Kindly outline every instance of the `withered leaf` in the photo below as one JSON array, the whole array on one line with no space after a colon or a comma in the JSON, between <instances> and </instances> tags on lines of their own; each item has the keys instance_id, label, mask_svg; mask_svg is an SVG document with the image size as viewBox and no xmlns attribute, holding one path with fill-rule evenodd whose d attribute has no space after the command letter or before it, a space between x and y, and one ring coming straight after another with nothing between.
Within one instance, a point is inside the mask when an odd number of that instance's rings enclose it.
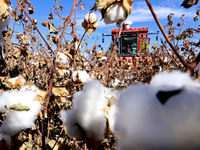
<instances>
[{"instance_id":1,"label":"withered leaf","mask_svg":"<svg viewBox=\"0 0 200 150\"><path fill-rule=\"evenodd\" d=\"M53 18L53 13L51 12L48 17L49 20L52 20Z\"/></svg>"},{"instance_id":2,"label":"withered leaf","mask_svg":"<svg viewBox=\"0 0 200 150\"><path fill-rule=\"evenodd\" d=\"M84 10L84 4L83 5L82 3L81 8L84 12L85 8Z\"/></svg>"},{"instance_id":3,"label":"withered leaf","mask_svg":"<svg viewBox=\"0 0 200 150\"><path fill-rule=\"evenodd\" d=\"M16 104L13 104L9 109L17 111L29 111L30 109L27 105L23 105L20 103Z\"/></svg>"},{"instance_id":4,"label":"withered leaf","mask_svg":"<svg viewBox=\"0 0 200 150\"><path fill-rule=\"evenodd\" d=\"M48 28L50 33L58 34L58 31L55 27L53 23L49 22L48 23Z\"/></svg>"},{"instance_id":5,"label":"withered leaf","mask_svg":"<svg viewBox=\"0 0 200 150\"><path fill-rule=\"evenodd\" d=\"M69 92L65 89L67 88L61 87L53 87L52 91L55 96L67 97L69 94Z\"/></svg>"}]
</instances>

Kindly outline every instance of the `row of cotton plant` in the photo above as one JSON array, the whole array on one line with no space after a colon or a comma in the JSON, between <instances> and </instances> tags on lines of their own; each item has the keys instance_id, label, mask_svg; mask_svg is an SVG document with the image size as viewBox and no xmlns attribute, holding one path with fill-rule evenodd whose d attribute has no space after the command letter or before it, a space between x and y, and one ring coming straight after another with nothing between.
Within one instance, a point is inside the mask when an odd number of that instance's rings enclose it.
<instances>
[{"instance_id":1,"label":"row of cotton plant","mask_svg":"<svg viewBox=\"0 0 200 150\"><path fill-rule=\"evenodd\" d=\"M75 94L72 101L72 109L66 110L60 112L61 119L64 123L67 130L68 135L75 138L81 138L92 139L95 141L102 141L105 137L105 131L109 128L111 132L116 136L118 149L161 149L165 148L170 149L198 149L200 146L200 98L200 84L196 81L186 74L179 71L174 71L172 72L161 72L154 76L149 84L142 84L132 85L120 91L104 87L98 80L91 80L85 83L83 89ZM5 113L6 117L0 128L0 139L4 139L9 143L11 137L23 130L34 127L36 118L42 107L36 97L41 91L34 85L27 85L22 77L20 76L9 79L9 81L15 88L17 84L18 89L5 91L0 94L0 112ZM107 120L109 123L109 127L107 125Z\"/></svg>"},{"instance_id":2,"label":"row of cotton plant","mask_svg":"<svg viewBox=\"0 0 200 150\"><path fill-rule=\"evenodd\" d=\"M65 125L69 136L77 138L83 138L93 139L100 142L104 137L106 128L107 120L109 121L109 127L112 132L117 138L117 145L119 149L160 149L164 148L173 149L179 149L190 148L195 149L200 147L200 130L199 126L200 122L200 115L199 96L200 84L186 74L179 71L175 71L171 72L162 72L153 77L150 84L140 84L129 86L123 91L118 91L104 87L99 81L90 79L84 86L82 90L76 93L73 98L72 110L60 111L61 118ZM21 131L35 126L34 122L41 109L41 104L35 97L41 92L35 85L25 85L25 80L20 76L17 77L9 79L8 82L19 89L5 91L0 96L0 110L2 113L6 113L6 118L0 128L0 138L5 140L9 143L11 137ZM114 99L115 101L110 101Z\"/></svg>"}]
</instances>

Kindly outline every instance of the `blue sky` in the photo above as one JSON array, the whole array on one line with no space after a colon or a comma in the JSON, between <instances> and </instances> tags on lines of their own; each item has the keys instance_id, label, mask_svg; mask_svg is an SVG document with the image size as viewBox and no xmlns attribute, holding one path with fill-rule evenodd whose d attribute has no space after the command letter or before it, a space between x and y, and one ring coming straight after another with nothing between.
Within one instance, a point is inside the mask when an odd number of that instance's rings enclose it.
<instances>
[{"instance_id":1,"label":"blue sky","mask_svg":"<svg viewBox=\"0 0 200 150\"><path fill-rule=\"evenodd\" d=\"M150 0L151 3L160 21L163 26L167 24L167 17L170 12L174 13L173 19L176 23L181 22L180 18L182 14L185 14L185 21L187 23L184 27L192 27L197 28L200 24L199 20L195 22L193 20L196 11L198 7L198 4L188 9L186 9L180 6L183 0ZM132 10L132 14L126 19L133 22L132 27L148 27L150 32L156 32L159 30L146 4L145 0L134 0ZM48 32L48 30L44 28L41 24L43 20L48 20L48 15L51 11L51 7L55 4L55 0L30 0L32 5L35 7L35 14L30 17L38 20L38 27L45 37ZM108 36L105 40L105 43L101 43L102 36L101 38L102 33L110 33L112 28L116 28L115 24L104 25L103 19L101 22L101 15L99 11L95 11L98 18L99 22L98 28L89 39L87 38L86 40L89 44L89 48L92 48L96 40L97 36L99 36L99 40L97 40L97 44L101 44L105 50L110 44L110 39ZM81 36L85 30L80 26L83 21L84 17L89 11L92 7L96 0L84 0L80 3L85 5L85 12L79 6L77 14L77 34ZM73 0L61 0L61 5L65 8L61 13L62 17L68 16L72 8ZM53 22L58 28L59 24L59 19L54 12L54 18ZM150 36L152 43L156 42L155 35ZM17 5L15 0L11 1L14 7ZM67 32L69 33L71 29L69 25ZM71 40L70 36L66 37ZM158 35L162 37L161 33ZM200 35L195 35L198 37ZM199 40L198 38L194 40ZM12 22L11 25L12 28Z\"/></svg>"}]
</instances>

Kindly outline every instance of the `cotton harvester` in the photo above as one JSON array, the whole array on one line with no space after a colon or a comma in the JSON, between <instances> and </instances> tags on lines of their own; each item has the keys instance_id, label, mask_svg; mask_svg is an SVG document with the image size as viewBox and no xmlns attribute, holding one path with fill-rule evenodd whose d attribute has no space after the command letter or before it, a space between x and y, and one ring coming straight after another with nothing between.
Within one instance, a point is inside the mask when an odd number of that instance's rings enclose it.
<instances>
[{"instance_id":1,"label":"cotton harvester","mask_svg":"<svg viewBox=\"0 0 200 150\"><path fill-rule=\"evenodd\" d=\"M131 22L127 21L124 22L123 27L120 32L119 29L120 28L116 28L111 30L111 34L106 34L108 35L102 34L103 39L102 40L103 44L104 42L104 36L112 36L111 46L113 44L115 40L118 42L116 42L117 48L118 46L117 52L119 59L119 61L126 60L130 62L134 61L135 62L137 58L144 58L149 55L148 52L148 48L150 41L150 37L149 39L148 35L157 34L156 39L157 41L159 32L158 30L157 33L148 33L148 27L139 27L131 28L130 26ZM117 38L118 38L117 41L116 38Z\"/></svg>"}]
</instances>

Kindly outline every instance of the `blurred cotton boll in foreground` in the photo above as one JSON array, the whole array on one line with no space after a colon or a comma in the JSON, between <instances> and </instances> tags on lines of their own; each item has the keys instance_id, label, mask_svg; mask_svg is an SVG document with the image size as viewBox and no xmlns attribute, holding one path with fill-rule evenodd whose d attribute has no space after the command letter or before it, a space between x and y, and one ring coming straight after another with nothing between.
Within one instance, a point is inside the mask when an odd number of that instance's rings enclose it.
<instances>
[{"instance_id":1,"label":"blurred cotton boll in foreground","mask_svg":"<svg viewBox=\"0 0 200 150\"><path fill-rule=\"evenodd\" d=\"M200 147L200 99L200 84L192 79L191 77L186 74L179 71L174 71L172 72L164 72L160 73L153 77L150 84L145 84L135 85L128 87L125 91L121 93L118 101L112 107L109 113L109 121L111 130L115 134L118 139L118 149L142 149L146 150L159 149L199 149Z\"/></svg>"},{"instance_id":2,"label":"blurred cotton boll in foreground","mask_svg":"<svg viewBox=\"0 0 200 150\"><path fill-rule=\"evenodd\" d=\"M12 10L10 4L10 0L0 0L0 44L4 44L3 45L5 44L4 39L2 32L6 30L5 28L7 27L11 19L11 14Z\"/></svg>"},{"instance_id":3,"label":"blurred cotton boll in foreground","mask_svg":"<svg viewBox=\"0 0 200 150\"><path fill-rule=\"evenodd\" d=\"M63 111L59 114L61 114L61 118L63 121L67 129L67 134L68 132L69 136L75 137L86 136L87 138L91 138L97 140L102 140L104 137L104 133L106 126L106 121L105 114L106 114L103 110L103 108L107 106L108 100L105 98L104 91L105 88L99 81L93 80L86 83L82 91L78 92L74 95L72 109L67 111ZM85 135L81 134L84 132L82 132L83 131L87 134Z\"/></svg>"},{"instance_id":4,"label":"blurred cotton boll in foreground","mask_svg":"<svg viewBox=\"0 0 200 150\"><path fill-rule=\"evenodd\" d=\"M35 98L40 92L40 91L36 86L32 85L25 85L19 90L15 90L7 91L3 92L0 96L0 110L1 112L5 112L7 117L3 124L0 127L0 136L2 140L5 137L11 136L10 137L16 134L22 130L36 126L34 122L37 117L37 115L40 111L41 109L41 105L39 101L35 100Z\"/></svg>"}]
</instances>

